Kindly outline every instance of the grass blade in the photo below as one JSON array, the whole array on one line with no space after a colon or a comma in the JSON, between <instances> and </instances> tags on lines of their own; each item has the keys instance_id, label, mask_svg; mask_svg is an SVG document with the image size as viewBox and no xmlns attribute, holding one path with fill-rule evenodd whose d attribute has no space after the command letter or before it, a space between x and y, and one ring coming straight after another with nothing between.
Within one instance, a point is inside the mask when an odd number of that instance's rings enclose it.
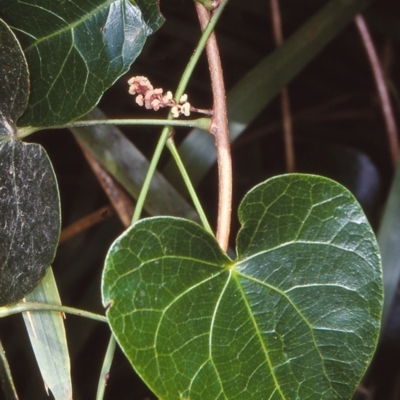
<instances>
[{"instance_id":1,"label":"grass blade","mask_svg":"<svg viewBox=\"0 0 400 400\"><path fill-rule=\"evenodd\" d=\"M70 363L65 332L63 318L60 312L54 312L41 311L37 312L26 312L22 314L34 352L45 384L46 390L50 389L56 400L72 400L72 386L70 372ZM62 305L61 303L56 284L51 267L50 267L41 282L32 293L26 296L26 300L32 302L38 302Z\"/></svg>"},{"instance_id":2,"label":"grass blade","mask_svg":"<svg viewBox=\"0 0 400 400\"><path fill-rule=\"evenodd\" d=\"M390 310L393 303L400 278L400 248L398 244L400 243L400 163L398 163L395 175L385 208L383 216L377 237L381 253L384 276L384 288L385 298L382 319L383 328L387 322Z\"/></svg>"}]
</instances>

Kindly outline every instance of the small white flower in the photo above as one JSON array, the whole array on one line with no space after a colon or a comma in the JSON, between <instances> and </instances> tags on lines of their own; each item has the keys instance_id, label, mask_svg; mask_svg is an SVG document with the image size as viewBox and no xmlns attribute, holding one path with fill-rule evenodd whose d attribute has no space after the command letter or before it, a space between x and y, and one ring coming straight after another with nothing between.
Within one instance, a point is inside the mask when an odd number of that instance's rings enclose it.
<instances>
[{"instance_id":1,"label":"small white flower","mask_svg":"<svg viewBox=\"0 0 400 400\"><path fill-rule=\"evenodd\" d=\"M171 113L174 118L178 118L179 116L179 111L177 106L175 106L171 108Z\"/></svg>"},{"instance_id":2,"label":"small white flower","mask_svg":"<svg viewBox=\"0 0 400 400\"><path fill-rule=\"evenodd\" d=\"M190 107L191 107L189 102L185 102L182 106L181 112L186 116L190 116Z\"/></svg>"},{"instance_id":3,"label":"small white flower","mask_svg":"<svg viewBox=\"0 0 400 400\"><path fill-rule=\"evenodd\" d=\"M173 98L172 92L171 91L167 91L166 95L163 96L163 102L166 104L170 102Z\"/></svg>"}]
</instances>

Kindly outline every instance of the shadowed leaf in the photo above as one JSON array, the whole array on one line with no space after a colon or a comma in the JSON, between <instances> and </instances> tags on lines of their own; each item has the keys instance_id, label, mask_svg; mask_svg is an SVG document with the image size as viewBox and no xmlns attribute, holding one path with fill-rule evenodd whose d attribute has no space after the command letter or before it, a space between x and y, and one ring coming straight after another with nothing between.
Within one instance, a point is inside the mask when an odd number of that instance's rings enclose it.
<instances>
[{"instance_id":1,"label":"shadowed leaf","mask_svg":"<svg viewBox=\"0 0 400 400\"><path fill-rule=\"evenodd\" d=\"M11 140L0 145L0 263L0 305L4 305L18 300L34 289L44 275L46 270L53 261L58 241L60 229L60 205L57 184L51 164L43 148L36 144L25 144L17 140Z\"/></svg>"}]
</instances>

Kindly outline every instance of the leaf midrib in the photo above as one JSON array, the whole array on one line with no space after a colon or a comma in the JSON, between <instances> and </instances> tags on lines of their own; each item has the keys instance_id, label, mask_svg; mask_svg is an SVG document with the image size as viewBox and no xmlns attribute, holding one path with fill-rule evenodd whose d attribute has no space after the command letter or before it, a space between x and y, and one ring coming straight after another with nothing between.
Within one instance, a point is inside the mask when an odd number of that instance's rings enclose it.
<instances>
[{"instance_id":1,"label":"leaf midrib","mask_svg":"<svg viewBox=\"0 0 400 400\"><path fill-rule=\"evenodd\" d=\"M324 375L327 380L332 391L335 392L331 384L331 380L328 376L325 365L325 360L318 347L314 333L314 327L303 314L299 308L297 307L286 293L278 288L267 283L252 277L236 272L235 277L239 276L246 279L250 280L263 286L267 287L282 296L297 313L304 322L308 328L310 332L315 349L321 361L322 366ZM240 289L242 293L243 299L245 303L249 313L249 317L253 322L253 324L263 348L265 351L266 357L269 362L268 352L265 348L261 333L259 330L257 322L254 318L251 308L241 284L237 279L237 284ZM271 372L274 378L274 381L278 384L277 388L280 388L275 377L271 364L269 363L271 368ZM283 400L286 397L282 394Z\"/></svg>"}]
</instances>

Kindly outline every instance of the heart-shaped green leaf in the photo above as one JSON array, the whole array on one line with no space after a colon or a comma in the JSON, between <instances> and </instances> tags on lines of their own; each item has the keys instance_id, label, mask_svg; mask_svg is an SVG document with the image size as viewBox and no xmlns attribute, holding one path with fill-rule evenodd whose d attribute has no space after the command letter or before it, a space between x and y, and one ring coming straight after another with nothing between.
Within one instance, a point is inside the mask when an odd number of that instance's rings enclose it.
<instances>
[{"instance_id":1,"label":"heart-shaped green leaf","mask_svg":"<svg viewBox=\"0 0 400 400\"><path fill-rule=\"evenodd\" d=\"M138 373L162 400L189 399L302 399L349 399L372 357L378 337L382 304L382 283L380 259L375 237L360 207L351 194L339 184L322 177L295 174L273 178L251 190L240 204L239 215L242 226L237 239L238 260L232 261L222 252L214 238L193 222L169 217L159 217L140 221L118 239L109 251L103 278L103 300L113 332L125 353Z\"/></svg>"},{"instance_id":2,"label":"heart-shaped green leaf","mask_svg":"<svg viewBox=\"0 0 400 400\"><path fill-rule=\"evenodd\" d=\"M29 82L29 76L27 64L24 54L17 39L11 30L5 22L0 19L0 141L8 138L16 132L15 123L25 110L28 102Z\"/></svg>"},{"instance_id":3,"label":"heart-shaped green leaf","mask_svg":"<svg viewBox=\"0 0 400 400\"><path fill-rule=\"evenodd\" d=\"M157 0L137 0L143 12L133 0L76 0L61 1L47 0L0 0L0 16L13 28L21 42L28 62L31 78L31 93L28 108L17 125L43 127L62 124L75 119L85 114L95 106L104 92L127 70L140 53L147 37L161 25L162 21Z\"/></svg>"},{"instance_id":4,"label":"heart-shaped green leaf","mask_svg":"<svg viewBox=\"0 0 400 400\"><path fill-rule=\"evenodd\" d=\"M60 206L57 182L50 162L43 148L37 144L25 144L17 140L9 140L0 145L0 306L19 300L35 288L54 259L60 231Z\"/></svg>"}]
</instances>

